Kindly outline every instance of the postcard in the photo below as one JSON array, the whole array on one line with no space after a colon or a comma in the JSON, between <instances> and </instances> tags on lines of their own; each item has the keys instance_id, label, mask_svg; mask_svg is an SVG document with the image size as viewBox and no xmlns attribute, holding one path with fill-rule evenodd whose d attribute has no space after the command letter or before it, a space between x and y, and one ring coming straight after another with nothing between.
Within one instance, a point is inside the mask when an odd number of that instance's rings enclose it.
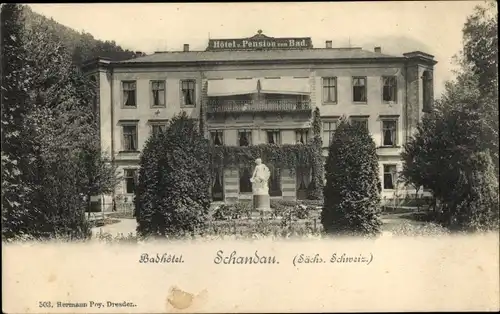
<instances>
[{"instance_id":1,"label":"postcard","mask_svg":"<svg viewBox=\"0 0 500 314\"><path fill-rule=\"evenodd\" d=\"M286 312L491 311L500 310L498 140L498 20L496 2L461 1L371 2L325 3L165 3L5 4L1 5L2 39L2 301L4 313L213 313Z\"/></svg>"}]
</instances>

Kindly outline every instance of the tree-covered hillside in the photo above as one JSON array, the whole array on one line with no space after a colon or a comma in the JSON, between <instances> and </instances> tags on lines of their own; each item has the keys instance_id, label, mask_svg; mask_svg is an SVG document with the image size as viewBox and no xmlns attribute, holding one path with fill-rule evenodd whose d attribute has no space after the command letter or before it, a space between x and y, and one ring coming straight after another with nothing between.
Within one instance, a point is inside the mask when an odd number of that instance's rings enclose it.
<instances>
[{"instance_id":1,"label":"tree-covered hillside","mask_svg":"<svg viewBox=\"0 0 500 314\"><path fill-rule=\"evenodd\" d=\"M52 19L47 18L33 11L27 6L23 6L23 11L26 29L32 29L34 28L45 29L60 39L67 50L71 52L74 64L80 64L84 61L98 57L106 57L116 61L130 59L136 54L132 51L124 49L118 45L113 41L103 41L95 39L91 34L84 32L79 32L61 24Z\"/></svg>"}]
</instances>

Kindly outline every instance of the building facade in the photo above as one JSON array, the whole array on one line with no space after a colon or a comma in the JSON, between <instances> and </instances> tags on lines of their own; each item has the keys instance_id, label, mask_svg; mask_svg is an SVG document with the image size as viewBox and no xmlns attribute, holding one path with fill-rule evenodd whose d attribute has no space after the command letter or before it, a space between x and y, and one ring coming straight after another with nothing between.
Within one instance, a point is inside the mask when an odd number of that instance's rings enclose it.
<instances>
[{"instance_id":1,"label":"building facade","mask_svg":"<svg viewBox=\"0 0 500 314\"><path fill-rule=\"evenodd\" d=\"M383 199L390 199L401 193L412 193L401 188L397 181L397 173L401 168L400 154L402 146L415 129L422 116L432 108L433 94L433 67L437 63L431 55L418 51L411 52L398 56L385 55L378 46L372 52L359 48L333 48L330 40L321 48L313 48L311 38L275 38L266 36L260 31L254 37L239 39L210 39L206 51L190 51L188 44L179 52L160 52L120 62L98 59L86 64L84 69L96 83L98 90L96 109L99 113L101 149L111 156L124 180L114 194L101 199L107 210L111 210L111 204L132 202L140 152L147 138L154 132L160 132L170 118L182 111L195 120L204 115L206 123L206 133L213 145L246 146L263 144L276 145L306 145L312 138L311 124L313 111L319 107L322 127L323 155L327 155L327 148L339 117L344 116L367 127L377 145ZM235 165L214 169L213 200L231 202L251 198L251 187L248 180L252 165ZM269 164L271 170L270 189L271 197L294 200L307 197L307 187L311 180L311 168L307 164L291 171Z\"/></svg>"}]
</instances>

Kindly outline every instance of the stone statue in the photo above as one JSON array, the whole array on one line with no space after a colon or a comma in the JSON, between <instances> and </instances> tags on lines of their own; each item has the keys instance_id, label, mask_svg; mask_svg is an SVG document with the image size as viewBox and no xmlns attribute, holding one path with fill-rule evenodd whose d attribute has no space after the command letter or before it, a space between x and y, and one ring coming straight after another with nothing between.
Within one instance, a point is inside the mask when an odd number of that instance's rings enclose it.
<instances>
[{"instance_id":1,"label":"stone statue","mask_svg":"<svg viewBox=\"0 0 500 314\"><path fill-rule=\"evenodd\" d=\"M265 165L259 157L255 162L256 164L253 174L250 180L252 184L253 196L253 201L254 209L261 211L270 211L270 201L269 194L268 181L270 177L270 169Z\"/></svg>"},{"instance_id":2,"label":"stone statue","mask_svg":"<svg viewBox=\"0 0 500 314\"><path fill-rule=\"evenodd\" d=\"M256 166L253 173L252 178L249 180L252 182L253 192L254 195L268 195L268 181L270 176L270 172L268 167L265 164L264 165L259 157L256 161Z\"/></svg>"}]
</instances>

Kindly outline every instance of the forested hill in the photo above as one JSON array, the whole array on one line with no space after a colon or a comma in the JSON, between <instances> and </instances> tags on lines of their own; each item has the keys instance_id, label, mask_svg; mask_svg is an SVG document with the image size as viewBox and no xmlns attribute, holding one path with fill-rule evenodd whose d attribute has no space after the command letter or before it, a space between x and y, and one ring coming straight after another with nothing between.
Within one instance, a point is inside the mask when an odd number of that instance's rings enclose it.
<instances>
[{"instance_id":1,"label":"forested hill","mask_svg":"<svg viewBox=\"0 0 500 314\"><path fill-rule=\"evenodd\" d=\"M33 10L24 4L25 27L29 29L34 28L45 28L61 41L71 54L75 64L80 64L87 60L98 57L106 57L116 61L130 59L136 54L132 51L123 49L113 41L103 41L95 39L91 34L84 32L79 32L73 29L63 25L50 18L50 19L33 11Z\"/></svg>"}]
</instances>

